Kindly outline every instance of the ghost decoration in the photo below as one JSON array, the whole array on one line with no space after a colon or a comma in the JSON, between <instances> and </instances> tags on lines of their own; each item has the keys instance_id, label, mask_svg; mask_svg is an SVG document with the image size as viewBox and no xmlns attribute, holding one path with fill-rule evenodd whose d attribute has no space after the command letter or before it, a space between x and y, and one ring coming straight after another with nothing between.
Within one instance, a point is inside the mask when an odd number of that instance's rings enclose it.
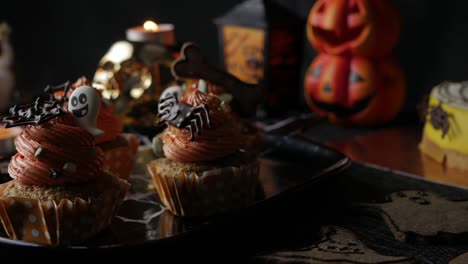
<instances>
[{"instance_id":1,"label":"ghost decoration","mask_svg":"<svg viewBox=\"0 0 468 264\"><path fill-rule=\"evenodd\" d=\"M81 126L89 132L96 138L101 137L105 132L96 127L96 123L100 105L100 97L96 90L89 86L80 86L74 90L70 97L68 104L68 109L76 118Z\"/></svg>"}]
</instances>

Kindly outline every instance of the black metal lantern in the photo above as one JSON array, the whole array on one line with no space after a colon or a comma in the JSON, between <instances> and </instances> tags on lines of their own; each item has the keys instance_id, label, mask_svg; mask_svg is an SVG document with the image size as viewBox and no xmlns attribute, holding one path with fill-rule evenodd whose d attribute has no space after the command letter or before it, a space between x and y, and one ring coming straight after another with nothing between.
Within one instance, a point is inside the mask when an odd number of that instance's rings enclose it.
<instances>
[{"instance_id":1,"label":"black metal lantern","mask_svg":"<svg viewBox=\"0 0 468 264\"><path fill-rule=\"evenodd\" d=\"M222 17L216 19L215 22L218 26L219 40L222 62L227 71L244 81L259 84L265 87L267 91L264 108L269 116L277 116L282 114L287 110L295 108L299 102L300 94L302 87L300 75L301 64L302 44L304 33L304 22L295 14L273 0L249 0L235 7Z\"/></svg>"}]
</instances>

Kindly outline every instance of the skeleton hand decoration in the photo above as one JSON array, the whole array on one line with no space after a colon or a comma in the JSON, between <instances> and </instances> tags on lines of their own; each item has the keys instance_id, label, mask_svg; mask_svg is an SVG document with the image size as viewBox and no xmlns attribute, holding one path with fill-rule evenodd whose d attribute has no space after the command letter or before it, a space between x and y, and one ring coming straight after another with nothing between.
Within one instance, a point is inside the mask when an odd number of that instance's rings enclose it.
<instances>
[{"instance_id":1,"label":"skeleton hand decoration","mask_svg":"<svg viewBox=\"0 0 468 264\"><path fill-rule=\"evenodd\" d=\"M190 140L194 142L195 134L200 135L202 128L210 128L211 124L208 106L204 104L197 106L192 106L186 103L179 102L176 93L173 93L161 99L159 103L158 112L159 110L160 123L164 122L177 128L181 128L189 130L191 136Z\"/></svg>"}]
</instances>

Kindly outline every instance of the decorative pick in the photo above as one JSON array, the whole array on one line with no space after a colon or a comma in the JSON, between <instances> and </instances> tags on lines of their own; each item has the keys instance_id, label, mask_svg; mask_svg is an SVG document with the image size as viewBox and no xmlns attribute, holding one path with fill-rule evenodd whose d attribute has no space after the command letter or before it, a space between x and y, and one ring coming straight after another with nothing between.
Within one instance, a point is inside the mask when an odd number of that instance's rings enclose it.
<instances>
[{"instance_id":1,"label":"decorative pick","mask_svg":"<svg viewBox=\"0 0 468 264\"><path fill-rule=\"evenodd\" d=\"M264 90L259 85L251 84L243 82L233 75L225 71L219 69L208 63L202 53L199 47L193 43L188 42L184 44L181 50L181 57L172 64L171 70L172 74L176 79L185 78L203 79L224 88L228 93L232 94L240 107L241 114L245 116L249 116L255 113L256 108L262 99Z\"/></svg>"}]
</instances>

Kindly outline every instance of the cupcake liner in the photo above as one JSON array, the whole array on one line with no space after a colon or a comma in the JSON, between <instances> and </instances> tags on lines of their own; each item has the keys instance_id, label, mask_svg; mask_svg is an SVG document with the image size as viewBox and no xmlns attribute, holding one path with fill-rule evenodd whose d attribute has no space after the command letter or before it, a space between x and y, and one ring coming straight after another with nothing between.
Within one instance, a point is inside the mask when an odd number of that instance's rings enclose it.
<instances>
[{"instance_id":1,"label":"cupcake liner","mask_svg":"<svg viewBox=\"0 0 468 264\"><path fill-rule=\"evenodd\" d=\"M160 239L168 238L186 231L186 227L184 225L181 217L176 216L168 210L164 209L164 211L160 214L158 223L157 232L157 238Z\"/></svg>"},{"instance_id":2,"label":"cupcake liner","mask_svg":"<svg viewBox=\"0 0 468 264\"><path fill-rule=\"evenodd\" d=\"M139 140L137 136L133 134L121 134L121 138L122 136L126 142L126 144L114 147L107 148L106 146L102 148L104 152L104 157L103 170L107 171L111 174L119 177L119 178L127 180L129 177L135 163L136 155L138 148L139 144Z\"/></svg>"},{"instance_id":3,"label":"cupcake liner","mask_svg":"<svg viewBox=\"0 0 468 264\"><path fill-rule=\"evenodd\" d=\"M203 216L221 212L226 210L245 207L253 202L259 169L259 163L257 161L237 167L228 167L206 171L199 175L195 173L181 173L170 176L165 176L159 175L157 166L152 162L147 166L153 178L158 193L162 202L173 214L183 216Z\"/></svg>"},{"instance_id":4,"label":"cupcake liner","mask_svg":"<svg viewBox=\"0 0 468 264\"><path fill-rule=\"evenodd\" d=\"M106 186L100 186L99 191L101 195L94 199L86 201L80 198L75 198L73 201L68 199L63 199L58 203L52 200L46 201L31 198L9 197L0 199L0 220L6 234L11 239L21 240L36 243L54 245L68 245L83 241L90 238L109 225L118 208L122 202L129 187L127 183L119 179L119 188L106 188Z\"/></svg>"}]
</instances>

